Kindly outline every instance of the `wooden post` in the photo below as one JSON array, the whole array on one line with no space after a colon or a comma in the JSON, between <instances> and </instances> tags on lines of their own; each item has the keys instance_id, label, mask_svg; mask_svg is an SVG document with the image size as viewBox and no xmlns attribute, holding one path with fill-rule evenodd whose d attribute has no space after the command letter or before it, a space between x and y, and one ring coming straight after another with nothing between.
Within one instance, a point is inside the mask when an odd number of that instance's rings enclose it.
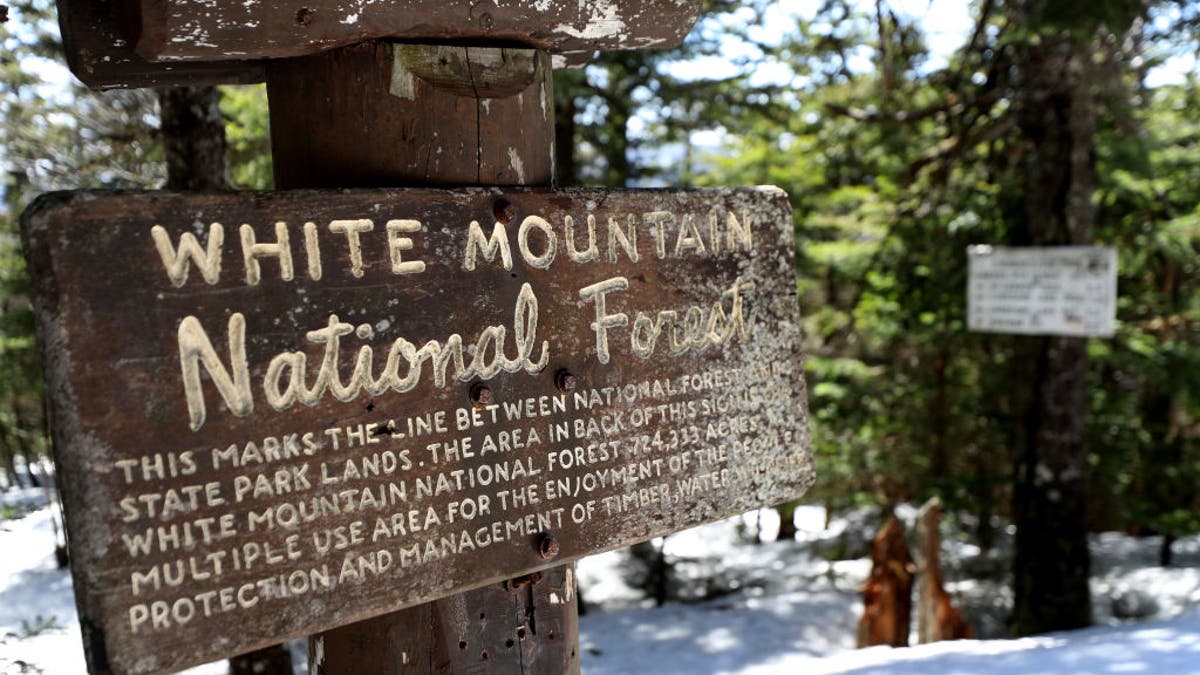
<instances>
[{"instance_id":1,"label":"wooden post","mask_svg":"<svg viewBox=\"0 0 1200 675\"><path fill-rule=\"evenodd\" d=\"M303 58L271 62L267 76L276 185L277 189L472 185L491 186L550 186L553 178L554 118L549 55L535 50L367 43Z\"/></svg>"},{"instance_id":2,"label":"wooden post","mask_svg":"<svg viewBox=\"0 0 1200 675\"><path fill-rule=\"evenodd\" d=\"M267 75L276 184L278 189L471 185L492 186L550 186L553 177L554 135L553 98L548 54L535 50L366 43L313 56L271 63ZM573 565L568 564L499 585L495 584L309 637L310 672L325 674L429 672L577 673L579 669L577 605ZM511 207L499 199L495 207L497 220L512 218Z\"/></svg>"}]
</instances>

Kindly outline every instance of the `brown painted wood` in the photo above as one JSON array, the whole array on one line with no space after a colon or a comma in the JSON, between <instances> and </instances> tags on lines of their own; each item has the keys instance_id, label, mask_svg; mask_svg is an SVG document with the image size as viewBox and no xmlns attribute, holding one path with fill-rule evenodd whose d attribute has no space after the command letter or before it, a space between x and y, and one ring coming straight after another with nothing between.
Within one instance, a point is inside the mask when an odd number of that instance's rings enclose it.
<instances>
[{"instance_id":1,"label":"brown painted wood","mask_svg":"<svg viewBox=\"0 0 1200 675\"><path fill-rule=\"evenodd\" d=\"M58 4L59 20L67 63L73 74L86 85L95 89L171 86L197 86L226 83L233 84L260 82L266 76L262 63L235 60L207 63L152 63L135 54L133 41L122 27L122 19L127 10L127 0L60 0Z\"/></svg>"},{"instance_id":2,"label":"brown painted wood","mask_svg":"<svg viewBox=\"0 0 1200 675\"><path fill-rule=\"evenodd\" d=\"M481 672L566 674L579 672L577 599L575 595L574 565L561 565L529 577L495 584L440 600L327 631L310 640L310 672L326 674L371 672L386 675L406 673L462 673Z\"/></svg>"},{"instance_id":3,"label":"brown painted wood","mask_svg":"<svg viewBox=\"0 0 1200 675\"><path fill-rule=\"evenodd\" d=\"M63 192L45 196L23 217L32 273L81 614L97 670L144 672L174 668L340 625L748 510L798 497L812 481L792 259L792 225L786 197L778 190L410 190L205 194ZM332 395L311 370L303 377L312 404L268 402L264 381L270 363L300 349L313 370L327 357L311 332L328 326L335 314L364 336L344 336L336 353L343 382L365 344L376 348L374 372L387 372L385 355L401 336L416 345L461 335L465 345L475 344L484 326L507 326L504 354L519 359L514 335L527 331L534 368L482 378L471 374L472 353L464 348L464 370L450 365L445 384L434 384L429 363L409 391ZM732 290L741 278L747 336L671 356L666 328L649 358L634 355L628 327L613 326L607 361L591 323L607 323L581 289L615 278L626 279L629 289L609 294L607 316L695 311L702 329L721 303L713 334L726 334L736 313ZM230 342L239 343L242 316L252 412L203 378L204 420L190 416L180 359L181 325L199 326L226 368L233 368ZM180 287L170 280L150 231L157 225L172 243L191 231L207 241L213 222L225 224L221 275L209 283L195 266ZM124 538L191 521L227 516L234 534L190 548L133 554ZM494 224L498 204L508 204L514 217L500 232L512 242L512 269L478 256L475 270L465 270L469 222ZM277 259L262 259L258 284L247 284L241 230L261 244L288 232L294 279L284 280ZM385 222L419 219L411 249L395 246L405 262L424 261L424 272L394 275ZM195 562L197 570L182 587L132 586L133 572ZM567 215L581 227L574 240L583 249L589 214L597 222L598 261L573 263L563 236ZM545 240L534 233L527 262L517 245L520 223L550 222L558 246L554 262L541 269ZM383 550L392 558L389 572L336 580L347 558L354 567ZM686 222L706 224L717 221L721 253L701 256ZM626 224L636 222L637 264L616 244L609 253L610 223ZM331 222L368 219L374 228L361 234L361 263ZM729 245L722 225L731 213L754 234L752 251ZM203 595L244 592L248 607L202 611ZM194 616L157 629L146 615L156 601ZM302 234L308 221L318 233L322 278L314 281ZM148 501L173 489L186 500L166 518L150 515ZM313 544L351 534L358 521L366 541L321 554ZM493 407L476 411L468 395L481 378L491 387ZM229 569L233 548L262 552L253 569ZM545 533L556 535L562 551L551 563L538 554ZM538 299L538 322L516 306L523 291ZM555 373L564 368L576 377L576 390L562 395ZM183 486L215 484L193 509ZM250 514L271 514L279 524L249 530ZM417 420L436 423L440 410L446 431L417 433ZM300 505L325 514L309 523L292 521ZM667 212L660 259L653 223ZM225 570L217 578L210 558L225 550ZM293 535L296 559L264 563L286 551ZM299 591L278 598L279 575ZM383 506L360 506L367 488ZM491 511L468 516L485 496ZM400 350L395 377L410 370ZM711 253L714 241L703 226L698 231ZM241 460L220 459L230 445Z\"/></svg>"},{"instance_id":4,"label":"brown painted wood","mask_svg":"<svg viewBox=\"0 0 1200 675\"><path fill-rule=\"evenodd\" d=\"M581 3L561 1L516 3L388 0L353 6L329 1L196 3L172 0L58 0L60 24L69 69L85 84L95 89L254 83L264 80L270 59L304 56L377 38L498 45L507 44L554 52L554 67L577 66L586 63L597 49L664 49L680 44L698 17L700 4L697 0L618 0Z\"/></svg>"},{"instance_id":5,"label":"brown painted wood","mask_svg":"<svg viewBox=\"0 0 1200 675\"><path fill-rule=\"evenodd\" d=\"M553 117L548 56L531 50L452 47L427 47L369 43L314 56L271 63L268 76L276 185L314 187L430 185L549 185L553 175Z\"/></svg>"},{"instance_id":6,"label":"brown painted wood","mask_svg":"<svg viewBox=\"0 0 1200 675\"><path fill-rule=\"evenodd\" d=\"M273 2L231 2L199 3L188 0L143 0L134 3L138 53L151 61L217 61L298 57L374 39L430 40L443 44L454 40L491 44L518 44L556 54L565 61L584 62L597 50L668 48L680 44L700 14L699 0L608 0L581 2L574 0L379 0L368 3L349 3L330 0L281 0Z\"/></svg>"}]
</instances>

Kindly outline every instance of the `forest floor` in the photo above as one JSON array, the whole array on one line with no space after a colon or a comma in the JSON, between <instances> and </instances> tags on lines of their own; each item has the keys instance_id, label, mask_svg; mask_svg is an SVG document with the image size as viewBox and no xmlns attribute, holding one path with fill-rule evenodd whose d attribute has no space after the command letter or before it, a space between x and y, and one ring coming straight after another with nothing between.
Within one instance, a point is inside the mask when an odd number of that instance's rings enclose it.
<instances>
[{"instance_id":1,"label":"forest floor","mask_svg":"<svg viewBox=\"0 0 1200 675\"><path fill-rule=\"evenodd\" d=\"M865 548L878 521L865 512L832 519L826 528L824 509L804 506L795 515L799 533L795 542L754 543L760 534L771 536L778 525L768 510L671 535L661 549L670 567L663 589L668 601L660 608L639 589L648 568L626 550L589 557L579 563L580 592L587 606L581 621L582 664L585 675L740 673L1096 673L1101 672L1200 673L1200 536L1176 541L1174 565L1157 567L1159 540L1106 532L1092 537L1094 628L1016 640L1004 638L1004 618L1011 604L1006 577L1012 535L1001 526L995 547L985 552L964 540L943 541L943 561L947 587L983 639L898 648L852 649L861 606L857 590L870 570ZM55 566L52 513L40 493L8 491L0 500L0 673L84 674L84 662L69 573ZM221 662L186 671L191 675L215 675L227 671ZM302 643L294 644L298 672L304 672ZM897 514L911 524L915 511L904 508Z\"/></svg>"}]
</instances>

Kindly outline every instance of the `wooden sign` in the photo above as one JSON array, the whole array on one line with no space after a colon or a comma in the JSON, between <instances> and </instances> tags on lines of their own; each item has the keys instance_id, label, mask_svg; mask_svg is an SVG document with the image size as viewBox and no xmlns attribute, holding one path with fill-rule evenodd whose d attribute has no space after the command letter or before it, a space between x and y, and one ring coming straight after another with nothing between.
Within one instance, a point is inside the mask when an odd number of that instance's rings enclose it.
<instances>
[{"instance_id":1,"label":"wooden sign","mask_svg":"<svg viewBox=\"0 0 1200 675\"><path fill-rule=\"evenodd\" d=\"M192 0L59 0L60 21L71 70L87 85L99 88L261 81L264 60L301 56L369 40L396 39L464 44L481 43L517 45L554 53L556 66L582 65L598 50L667 48L679 45L700 15L698 0L471 0L380 0L352 3L317 0L266 2L196 2Z\"/></svg>"},{"instance_id":2,"label":"wooden sign","mask_svg":"<svg viewBox=\"0 0 1200 675\"><path fill-rule=\"evenodd\" d=\"M1019 334L1111 337L1115 330L1117 287L1117 265L1116 250L1104 247L1033 247L1013 248L972 245L968 250L969 275L968 286L968 328L973 331Z\"/></svg>"},{"instance_id":3,"label":"wooden sign","mask_svg":"<svg viewBox=\"0 0 1200 675\"><path fill-rule=\"evenodd\" d=\"M159 193L60 193L43 196L23 219L46 369L82 625L93 671L148 672L174 669L311 633L799 496L813 481L793 260L793 228L786 196L775 188L658 191L417 189L183 195Z\"/></svg>"}]
</instances>

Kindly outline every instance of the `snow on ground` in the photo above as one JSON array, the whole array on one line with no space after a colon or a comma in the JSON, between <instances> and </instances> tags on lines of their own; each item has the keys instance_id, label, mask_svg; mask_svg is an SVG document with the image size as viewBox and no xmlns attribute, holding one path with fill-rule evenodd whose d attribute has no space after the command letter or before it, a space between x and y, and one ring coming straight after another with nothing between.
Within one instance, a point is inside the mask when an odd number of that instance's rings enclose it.
<instances>
[{"instance_id":1,"label":"snow on ground","mask_svg":"<svg viewBox=\"0 0 1200 675\"><path fill-rule=\"evenodd\" d=\"M1200 536L1176 542L1176 566L1165 569L1156 566L1158 541L1108 533L1092 537L1094 612L1098 628L1017 640L997 639L940 643L902 649L852 649L861 606L857 590L869 573L869 561L862 557L873 520L870 513L858 513L826 523L824 509L808 506L797 511L798 536L796 542L749 543L778 530L775 513L767 510L666 537L663 553L677 571L668 586L675 600L657 608L631 585L630 554L624 550L586 558L579 566L580 591L588 610L581 618L581 656L585 675L618 675L629 673L761 675L779 673L1200 673ZM40 490L0 492L0 504L10 519L0 521L0 673L84 674L85 668L69 573L55 567L52 511ZM1010 600L1004 575L1011 549L1011 532L999 536L995 550L984 553L965 541L947 540L942 547L948 586L983 636L1001 635ZM1114 607L1146 614L1152 621L1133 623L1114 617ZM223 661L187 671L191 675L214 675L227 671ZM916 512L906 508L898 514L910 523Z\"/></svg>"},{"instance_id":2,"label":"snow on ground","mask_svg":"<svg viewBox=\"0 0 1200 675\"><path fill-rule=\"evenodd\" d=\"M1200 538L1192 537L1175 543L1177 567L1156 568L1158 541L1105 533L1093 538L1095 620L1104 627L1025 639L946 642L903 649L879 648L854 650L854 633L861 609L857 590L869 572L868 559L828 560L839 550L857 554L870 535L869 518L857 514L824 527L824 510L810 506L797 511L798 541L757 545L738 544L738 518L667 537L664 552L687 567L705 567L696 560L723 560L721 575L742 580L739 592L699 603L670 603L656 610L625 586L620 563L629 556L619 551L590 558L580 564L581 596L606 611L581 618L581 643L584 675L705 673L751 675L803 673L1200 673ZM1005 579L1012 532L1000 537L996 550L985 553L964 542L944 541L943 556L950 585L969 617L988 619L993 632L1000 630L1011 602ZM1112 600L1133 589L1154 599L1158 621L1118 624L1111 611ZM968 569L999 574L997 579L973 580L963 576ZM763 530L770 537L778 526L773 513L764 512ZM897 514L911 525L916 512L905 509ZM755 531L749 520L741 520L741 530Z\"/></svg>"},{"instance_id":3,"label":"snow on ground","mask_svg":"<svg viewBox=\"0 0 1200 675\"><path fill-rule=\"evenodd\" d=\"M925 674L986 673L990 674L1079 673L1145 673L1180 674L1200 672L1200 617L1196 613L1174 619L1120 627L1105 627L1017 640L979 640L935 643L900 649L881 647L859 650L847 648L823 654L804 638L767 625L765 633L753 630L764 625L753 620L749 628L736 624L745 614L731 611L717 628L696 620L695 613L666 611L663 617L639 623L637 619L620 621L615 628L642 636L626 643L623 635L617 638L623 644L609 653L594 647L584 650L583 672L589 675L636 673L735 673L742 675L848 673L902 673ZM689 622L674 633L661 634L663 625L681 621ZM744 643L721 643L725 637L745 638ZM584 623L584 631L590 639L597 626ZM799 622L807 628L812 620Z\"/></svg>"},{"instance_id":4,"label":"snow on ground","mask_svg":"<svg viewBox=\"0 0 1200 675\"><path fill-rule=\"evenodd\" d=\"M900 649L881 647L862 650L851 650L818 659L788 654L736 671L744 675L764 675L768 673L860 673L927 674L986 673L994 675L1010 673L1024 675L1039 673L1144 673L1179 674L1200 672L1200 615L1193 613L1185 617L1131 626L1098 628L1016 640L981 640L938 643Z\"/></svg>"},{"instance_id":5,"label":"snow on ground","mask_svg":"<svg viewBox=\"0 0 1200 675\"><path fill-rule=\"evenodd\" d=\"M21 504L39 506L32 512L16 520L0 520L0 674L43 673L50 675L87 673L69 570L57 568L54 552L53 508L47 506L42 490L23 489L4 493L0 505ZM215 675L227 673L224 664L211 664L189 671L189 675Z\"/></svg>"},{"instance_id":6,"label":"snow on ground","mask_svg":"<svg viewBox=\"0 0 1200 675\"><path fill-rule=\"evenodd\" d=\"M23 672L21 663L54 665L54 669L45 672L75 673L83 671L83 655L70 577L66 570L57 569L54 556L54 538L51 520L51 510L43 507L17 520L0 521L0 653L0 673Z\"/></svg>"},{"instance_id":7,"label":"snow on ground","mask_svg":"<svg viewBox=\"0 0 1200 675\"><path fill-rule=\"evenodd\" d=\"M754 525L734 518L709 526L684 531L666 538L665 551L692 586L705 585L719 598L699 603L669 603L658 609L627 586L621 569L629 554L618 551L587 558L579 564L580 593L590 611L581 618L581 644L583 671L590 675L644 672L665 673L736 673L778 655L791 654L812 658L852 648L859 609L857 590L869 571L869 560L828 561L814 557L804 542L758 545L743 543L754 536Z\"/></svg>"}]
</instances>

